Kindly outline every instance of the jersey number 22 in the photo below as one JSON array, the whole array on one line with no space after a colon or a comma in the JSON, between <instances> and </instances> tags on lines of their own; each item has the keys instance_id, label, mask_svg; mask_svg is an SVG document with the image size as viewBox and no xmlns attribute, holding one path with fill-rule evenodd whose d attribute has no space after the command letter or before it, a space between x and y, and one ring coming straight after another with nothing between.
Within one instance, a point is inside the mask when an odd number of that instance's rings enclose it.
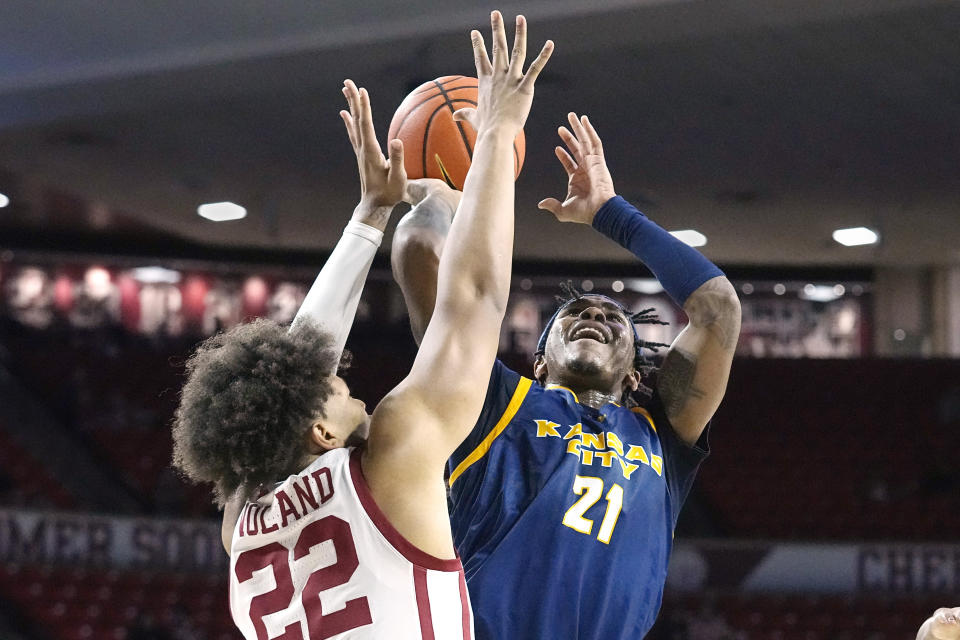
<instances>
[{"instance_id":1,"label":"jersey number 22","mask_svg":"<svg viewBox=\"0 0 960 640\"><path fill-rule=\"evenodd\" d=\"M352 629L373 623L366 596L349 600L341 610L324 615L319 595L322 591L347 583L358 567L359 563L349 524L336 516L327 516L305 527L291 550L277 542L241 553L236 560L235 571L238 582L242 583L252 578L253 572L271 566L277 587L272 590L253 597L250 604L249 614L259 640L303 640L301 620L289 624L279 636L269 637L263 618L296 605L293 600L295 590L291 578L290 563L309 555L313 547L327 541L332 541L336 555L336 562L312 572L304 585L300 600L305 614L309 639L322 640Z\"/></svg>"}]
</instances>

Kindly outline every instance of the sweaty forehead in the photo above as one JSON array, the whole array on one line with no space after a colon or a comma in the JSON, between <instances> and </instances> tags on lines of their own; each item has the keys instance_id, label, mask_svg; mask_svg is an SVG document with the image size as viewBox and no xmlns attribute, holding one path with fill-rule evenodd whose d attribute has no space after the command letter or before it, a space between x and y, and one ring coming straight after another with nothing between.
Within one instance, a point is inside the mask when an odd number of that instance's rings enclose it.
<instances>
[{"instance_id":1,"label":"sweaty forehead","mask_svg":"<svg viewBox=\"0 0 960 640\"><path fill-rule=\"evenodd\" d=\"M590 306L596 306L600 308L604 311L615 311L623 314L627 313L623 306L615 300L600 294L593 294L589 295L584 295L563 305L563 310L572 309L581 309Z\"/></svg>"}]
</instances>

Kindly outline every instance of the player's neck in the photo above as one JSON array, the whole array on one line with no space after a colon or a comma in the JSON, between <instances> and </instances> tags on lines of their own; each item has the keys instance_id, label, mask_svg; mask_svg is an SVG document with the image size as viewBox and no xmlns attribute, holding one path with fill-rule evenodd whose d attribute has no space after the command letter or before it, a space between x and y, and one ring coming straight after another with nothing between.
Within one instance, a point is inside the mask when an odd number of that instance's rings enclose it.
<instances>
[{"instance_id":1,"label":"player's neck","mask_svg":"<svg viewBox=\"0 0 960 640\"><path fill-rule=\"evenodd\" d=\"M619 397L612 393L604 393L600 391L591 389L579 392L577 396L580 404L598 409L609 403L619 403Z\"/></svg>"},{"instance_id":2,"label":"player's neck","mask_svg":"<svg viewBox=\"0 0 960 640\"><path fill-rule=\"evenodd\" d=\"M578 402L583 405L598 409L609 403L619 403L621 399L621 394L612 389L608 390L598 389L584 384L580 381L553 379L548 377L546 381L546 386L554 385L568 389L574 393Z\"/></svg>"}]
</instances>

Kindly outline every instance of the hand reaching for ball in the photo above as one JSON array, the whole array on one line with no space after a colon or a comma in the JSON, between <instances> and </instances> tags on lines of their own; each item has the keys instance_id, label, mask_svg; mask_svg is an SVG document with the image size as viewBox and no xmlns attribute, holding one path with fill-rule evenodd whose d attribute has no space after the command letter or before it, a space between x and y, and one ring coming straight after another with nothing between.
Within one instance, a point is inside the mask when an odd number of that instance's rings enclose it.
<instances>
[{"instance_id":1,"label":"hand reaching for ball","mask_svg":"<svg viewBox=\"0 0 960 640\"><path fill-rule=\"evenodd\" d=\"M551 56L554 46L552 41L547 40L538 56L531 64L526 73L522 72L526 54L527 25L524 16L517 16L514 46L510 55L507 49L507 40L502 16L498 10L491 13L492 43L492 61L488 54L480 31L472 30L471 35L478 80L478 104L476 108L463 108L454 113L454 120L469 122L479 135L491 127L501 127L515 135L522 129L530 110L533 98L535 81Z\"/></svg>"},{"instance_id":2,"label":"hand reaching for ball","mask_svg":"<svg viewBox=\"0 0 960 640\"><path fill-rule=\"evenodd\" d=\"M357 159L361 185L361 200L352 218L384 231L393 207L403 199L407 181L404 167L403 146L401 140L390 140L388 147L389 159L385 158L376 137L368 92L363 88L358 89L353 81L348 79L344 83L342 91L348 103L349 111L339 111Z\"/></svg>"},{"instance_id":3,"label":"hand reaching for ball","mask_svg":"<svg viewBox=\"0 0 960 640\"><path fill-rule=\"evenodd\" d=\"M567 115L571 128L559 127L558 132L569 151L560 146L555 147L555 154L568 175L568 192L563 203L554 198L546 198L538 204L538 208L550 211L559 221L591 224L596 213L605 202L616 195L611 176L604 157L602 143L596 131L587 116L578 116L571 112Z\"/></svg>"}]
</instances>

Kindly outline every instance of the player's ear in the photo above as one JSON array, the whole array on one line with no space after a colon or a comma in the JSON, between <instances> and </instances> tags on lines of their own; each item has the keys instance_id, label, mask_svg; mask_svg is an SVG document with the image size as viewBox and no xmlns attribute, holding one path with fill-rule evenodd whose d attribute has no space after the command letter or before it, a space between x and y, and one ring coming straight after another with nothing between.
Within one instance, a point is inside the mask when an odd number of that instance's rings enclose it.
<instances>
[{"instance_id":1,"label":"player's ear","mask_svg":"<svg viewBox=\"0 0 960 640\"><path fill-rule=\"evenodd\" d=\"M547 366L544 354L538 354L535 359L534 366L533 365L534 378L542 385L543 385L547 375Z\"/></svg>"},{"instance_id":2,"label":"player's ear","mask_svg":"<svg viewBox=\"0 0 960 640\"><path fill-rule=\"evenodd\" d=\"M346 443L324 424L323 418L316 418L311 425L308 435L308 446L311 453L320 454L330 450L343 447Z\"/></svg>"},{"instance_id":3,"label":"player's ear","mask_svg":"<svg viewBox=\"0 0 960 640\"><path fill-rule=\"evenodd\" d=\"M638 389L641 381L641 374L635 367L631 367L626 376L624 376L623 382L624 390L635 391Z\"/></svg>"}]
</instances>

